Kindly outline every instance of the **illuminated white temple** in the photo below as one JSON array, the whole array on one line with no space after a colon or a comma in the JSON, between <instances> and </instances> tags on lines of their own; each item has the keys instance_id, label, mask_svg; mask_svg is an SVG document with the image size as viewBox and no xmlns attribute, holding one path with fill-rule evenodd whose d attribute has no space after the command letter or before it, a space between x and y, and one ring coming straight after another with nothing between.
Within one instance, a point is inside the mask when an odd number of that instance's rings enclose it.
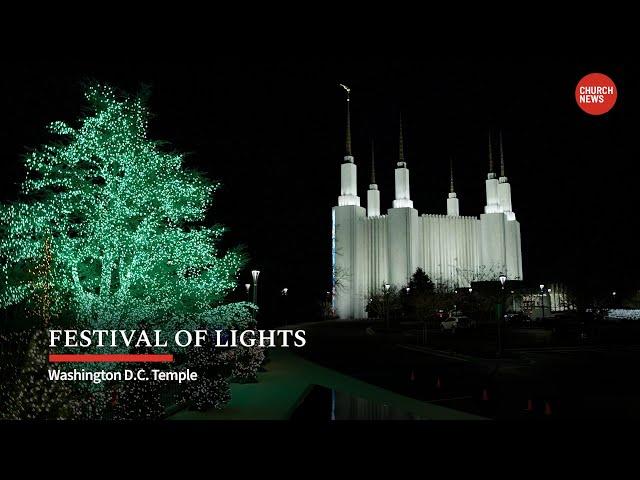
<instances>
[{"instance_id":1,"label":"illuminated white temple","mask_svg":"<svg viewBox=\"0 0 640 480\"><path fill-rule=\"evenodd\" d=\"M341 167L341 189L337 207L333 207L332 220L333 306L338 317L345 319L366 317L365 305L372 293L380 291L386 283L399 287L405 286L417 268L422 268L435 283L452 288L470 286L471 281L496 280L502 272L511 280L523 280L520 227L512 209L510 185L504 171L504 158L500 133L500 178L494 172L490 138L489 143L489 171L486 181L486 205L480 217L459 215L459 200L454 190L452 171L450 191L446 200L446 214L419 214L410 197L409 169L404 157L401 121L399 155L395 173L395 200L386 215L382 214L380 203L380 192L376 183L372 158L371 181L367 194L367 208L361 207L357 189L357 168L351 147L350 114L350 102L347 96L346 154Z\"/></svg>"}]
</instances>

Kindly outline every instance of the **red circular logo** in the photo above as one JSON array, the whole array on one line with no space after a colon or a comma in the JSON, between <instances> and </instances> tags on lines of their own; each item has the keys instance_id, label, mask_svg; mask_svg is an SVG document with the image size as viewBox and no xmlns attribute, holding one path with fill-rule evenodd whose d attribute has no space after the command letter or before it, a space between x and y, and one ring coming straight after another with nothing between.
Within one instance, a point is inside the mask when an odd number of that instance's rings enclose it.
<instances>
[{"instance_id":1,"label":"red circular logo","mask_svg":"<svg viewBox=\"0 0 640 480\"><path fill-rule=\"evenodd\" d=\"M579 107L585 112L591 115L601 115L606 113L613 108L617 98L617 88L612 79L606 75L599 73L592 73L583 77L578 83L575 90L575 97Z\"/></svg>"}]
</instances>

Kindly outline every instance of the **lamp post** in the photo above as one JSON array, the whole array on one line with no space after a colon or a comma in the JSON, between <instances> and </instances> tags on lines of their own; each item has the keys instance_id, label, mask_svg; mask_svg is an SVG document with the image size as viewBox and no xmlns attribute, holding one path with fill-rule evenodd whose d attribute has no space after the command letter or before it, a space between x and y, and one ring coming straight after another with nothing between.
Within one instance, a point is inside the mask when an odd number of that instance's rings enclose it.
<instances>
[{"instance_id":1,"label":"lamp post","mask_svg":"<svg viewBox=\"0 0 640 480\"><path fill-rule=\"evenodd\" d=\"M287 325L288 305L287 299L288 293L288 289L289 288L285 287L281 290L281 294L284 298L284 305L283 312L284 322L285 328Z\"/></svg>"},{"instance_id":2,"label":"lamp post","mask_svg":"<svg viewBox=\"0 0 640 480\"><path fill-rule=\"evenodd\" d=\"M541 284L539 285L540 289L541 302L542 314L542 320L544 323L545 315L544 296L544 284Z\"/></svg>"},{"instance_id":3,"label":"lamp post","mask_svg":"<svg viewBox=\"0 0 640 480\"><path fill-rule=\"evenodd\" d=\"M617 293L618 292L614 291L612 293L612 307L616 308L615 307L615 302Z\"/></svg>"},{"instance_id":4,"label":"lamp post","mask_svg":"<svg viewBox=\"0 0 640 480\"><path fill-rule=\"evenodd\" d=\"M389 312L388 297L388 293L390 288L390 284L385 283L383 287L384 287L384 295L385 315L385 321L386 327L388 330L389 326Z\"/></svg>"},{"instance_id":5,"label":"lamp post","mask_svg":"<svg viewBox=\"0 0 640 480\"><path fill-rule=\"evenodd\" d=\"M325 293L326 303L324 314L326 318L329 318L333 312L332 305L333 307L332 299L332 295L330 291L326 291Z\"/></svg>"},{"instance_id":6,"label":"lamp post","mask_svg":"<svg viewBox=\"0 0 640 480\"><path fill-rule=\"evenodd\" d=\"M252 270L251 275L252 273L253 285L253 302L257 307L257 302L258 298L257 291L258 280L260 272L259 270Z\"/></svg>"},{"instance_id":7,"label":"lamp post","mask_svg":"<svg viewBox=\"0 0 640 480\"><path fill-rule=\"evenodd\" d=\"M405 286L405 291L406 295L405 302L408 302L408 300L410 292L410 288L408 285L406 288ZM406 310L404 307L402 310L402 317L404 318L406 314Z\"/></svg>"},{"instance_id":8,"label":"lamp post","mask_svg":"<svg viewBox=\"0 0 640 480\"><path fill-rule=\"evenodd\" d=\"M247 301L249 301L250 297L250 290L251 284L249 283L247 283L243 286L245 286L247 297Z\"/></svg>"},{"instance_id":9,"label":"lamp post","mask_svg":"<svg viewBox=\"0 0 640 480\"><path fill-rule=\"evenodd\" d=\"M504 306L504 289L505 283L507 278L505 274L501 273L500 272L499 279L501 285L500 296L500 301L497 307L497 324L498 322L497 329L498 334L497 337L497 357L500 357L502 352L502 326Z\"/></svg>"}]
</instances>

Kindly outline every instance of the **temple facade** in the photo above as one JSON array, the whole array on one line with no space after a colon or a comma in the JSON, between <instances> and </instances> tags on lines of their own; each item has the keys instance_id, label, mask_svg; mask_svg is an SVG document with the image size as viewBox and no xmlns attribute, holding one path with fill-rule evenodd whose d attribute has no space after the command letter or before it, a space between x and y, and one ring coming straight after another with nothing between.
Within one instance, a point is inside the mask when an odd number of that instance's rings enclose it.
<instances>
[{"instance_id":1,"label":"temple facade","mask_svg":"<svg viewBox=\"0 0 640 480\"><path fill-rule=\"evenodd\" d=\"M470 286L472 281L495 280L503 273L510 280L523 280L520 226L512 207L510 184L505 174L502 138L500 133L500 176L494 173L491 138L489 138L489 171L485 181L486 201L484 212L477 216L461 216L452 174L446 202L446 213L436 214L419 213L414 206L410 193L410 172L404 157L402 122L400 122L399 155L395 170L395 199L386 213L382 212L372 156L371 178L366 197L366 208L362 206L357 189L357 166L351 149L350 100L347 95L346 154L340 167L341 173L340 193L337 204L332 210L332 224L333 308L338 317L344 319L366 318L366 304L371 295L382 290L386 284L402 288L418 268L422 268L436 284L452 288Z\"/></svg>"}]
</instances>

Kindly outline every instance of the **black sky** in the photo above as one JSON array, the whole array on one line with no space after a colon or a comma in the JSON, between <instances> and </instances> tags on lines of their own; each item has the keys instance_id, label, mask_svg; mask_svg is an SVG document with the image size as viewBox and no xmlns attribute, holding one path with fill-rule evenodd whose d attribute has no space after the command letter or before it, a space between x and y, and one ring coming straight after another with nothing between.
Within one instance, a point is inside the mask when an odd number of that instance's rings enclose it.
<instances>
[{"instance_id":1,"label":"black sky","mask_svg":"<svg viewBox=\"0 0 640 480\"><path fill-rule=\"evenodd\" d=\"M339 193L339 167L344 151L344 96L337 82L351 85L354 152L359 169L359 194L365 206L371 138L376 142L376 169L385 211L393 196L393 163L397 158L398 115L401 110L405 121L405 154L411 171L411 195L420 213L445 213L449 158L453 155L456 187L463 215L479 215L484 204L484 181L487 171L487 130L503 129L507 176L511 182L514 209L522 226L524 278L534 284L556 280L621 291L638 289L638 159L631 141L631 125L636 125L630 65L624 60L473 58L407 58L299 59L210 57L203 63L103 63L57 62L19 63L7 66L1 80L3 167L2 200L14 199L23 174L21 158L27 149L51 140L44 127L52 120L74 121L83 107L82 82L96 79L133 92L143 83L151 86L152 138L168 141L177 151L190 152L187 164L224 183L215 201L212 218L230 227L227 243L246 243L253 265L262 269L262 291L268 308L280 287L289 286L293 303L311 308L330 283L330 217ZM583 75L596 71L612 76L619 89L618 104L605 116L592 117L579 110L574 99L575 85Z\"/></svg>"}]
</instances>

